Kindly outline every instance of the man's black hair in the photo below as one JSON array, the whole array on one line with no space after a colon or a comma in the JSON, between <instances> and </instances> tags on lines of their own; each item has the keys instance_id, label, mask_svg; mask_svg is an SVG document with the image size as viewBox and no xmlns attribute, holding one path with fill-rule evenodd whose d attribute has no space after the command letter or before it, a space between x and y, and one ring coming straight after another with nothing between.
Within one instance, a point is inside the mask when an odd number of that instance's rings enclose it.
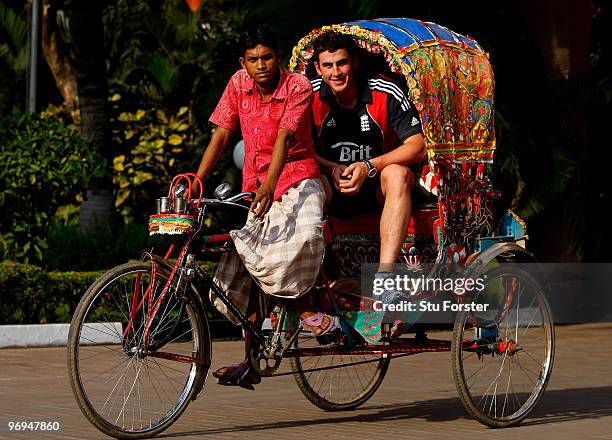
<instances>
[{"instance_id":1,"label":"man's black hair","mask_svg":"<svg viewBox=\"0 0 612 440\"><path fill-rule=\"evenodd\" d=\"M353 59L358 52L358 47L352 38L348 35L333 31L326 31L319 36L314 42L313 46L314 52L314 58L317 62L319 54L326 51L333 52L344 48Z\"/></svg>"},{"instance_id":2,"label":"man's black hair","mask_svg":"<svg viewBox=\"0 0 612 440\"><path fill-rule=\"evenodd\" d=\"M243 34L240 43L240 48L243 54L248 50L254 48L260 44L270 48L277 52L279 52L278 39L275 33L268 27L265 25L259 24L249 27Z\"/></svg>"}]
</instances>

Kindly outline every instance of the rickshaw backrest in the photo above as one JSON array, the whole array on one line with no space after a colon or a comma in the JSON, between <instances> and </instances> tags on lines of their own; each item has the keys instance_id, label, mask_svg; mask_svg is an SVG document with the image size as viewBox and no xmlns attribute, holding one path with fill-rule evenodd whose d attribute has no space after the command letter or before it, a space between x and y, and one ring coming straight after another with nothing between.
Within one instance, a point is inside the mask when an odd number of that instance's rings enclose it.
<instances>
[{"instance_id":1,"label":"rickshaw backrest","mask_svg":"<svg viewBox=\"0 0 612 440\"><path fill-rule=\"evenodd\" d=\"M493 96L494 92L493 72L486 53L474 39L456 33L435 23L403 18L385 18L370 20L362 20L315 29L299 41L293 50L289 68L293 71L306 74L312 61L314 41L324 32L331 30L351 36L362 49L373 54L383 54L391 73L400 74L405 79L409 97L421 115L429 161L420 180L421 185L438 197L440 232L439 255L443 256L446 252L444 248L452 245L465 247L464 256L478 249L477 238L494 234L490 200L500 195L491 188L487 178L485 164L493 161L495 145Z\"/></svg>"}]
</instances>

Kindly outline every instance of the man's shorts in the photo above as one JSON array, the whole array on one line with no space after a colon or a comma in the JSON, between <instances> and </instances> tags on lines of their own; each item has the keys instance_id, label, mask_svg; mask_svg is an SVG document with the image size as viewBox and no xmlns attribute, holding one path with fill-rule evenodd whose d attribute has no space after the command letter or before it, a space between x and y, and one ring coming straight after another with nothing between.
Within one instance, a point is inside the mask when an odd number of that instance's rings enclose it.
<instances>
[{"instance_id":1,"label":"man's shorts","mask_svg":"<svg viewBox=\"0 0 612 440\"><path fill-rule=\"evenodd\" d=\"M347 218L366 213L381 213L383 200L382 193L379 197L380 187L380 173L373 178L366 178L357 194L351 195L346 195L339 192L333 186L333 195L327 210L329 216ZM409 166L415 177L414 187L418 188L423 166L425 162Z\"/></svg>"}]
</instances>

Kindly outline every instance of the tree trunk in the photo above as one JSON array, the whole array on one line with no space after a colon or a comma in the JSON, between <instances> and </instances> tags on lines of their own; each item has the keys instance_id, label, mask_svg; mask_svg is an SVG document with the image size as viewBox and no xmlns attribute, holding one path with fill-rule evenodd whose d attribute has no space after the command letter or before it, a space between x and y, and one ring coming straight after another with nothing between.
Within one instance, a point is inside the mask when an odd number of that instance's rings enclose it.
<instances>
[{"instance_id":1,"label":"tree trunk","mask_svg":"<svg viewBox=\"0 0 612 440\"><path fill-rule=\"evenodd\" d=\"M110 125L104 44L104 31L102 17L102 2L91 2L75 1L73 5L73 27L76 75L83 136L92 143L95 149L108 159L112 157L110 141Z\"/></svg>"},{"instance_id":2,"label":"tree trunk","mask_svg":"<svg viewBox=\"0 0 612 440\"><path fill-rule=\"evenodd\" d=\"M71 115L73 122L76 126L80 126L77 98L78 95L76 73L68 54L68 49L63 43L56 22L56 15L58 7L58 2L53 0L45 0L43 4L42 25L42 51L51 72L54 78L56 85L62 96L67 110Z\"/></svg>"},{"instance_id":3,"label":"tree trunk","mask_svg":"<svg viewBox=\"0 0 612 440\"><path fill-rule=\"evenodd\" d=\"M575 163L574 176L564 200L557 203L564 208L548 210L552 218L546 230L559 232L550 236L549 242L545 245L548 250L556 246L559 261L578 261L590 258L585 251L588 247L585 242L588 232L589 214L585 204L589 197L597 188L588 188L589 168L589 155L593 154L588 138L588 118L590 105L587 95L589 84L588 74L591 45L590 37L591 33L592 7L590 0L542 0L535 2L526 2L526 8L531 28L545 59L549 77L553 81L554 99L550 104L559 119L559 133L563 141L569 148Z\"/></svg>"},{"instance_id":4,"label":"tree trunk","mask_svg":"<svg viewBox=\"0 0 612 440\"><path fill-rule=\"evenodd\" d=\"M591 0L540 0L526 2L525 6L529 17L530 27L536 38L546 60L549 75L552 79L563 78L567 79L571 74L583 74L588 70L589 66L591 18Z\"/></svg>"},{"instance_id":5,"label":"tree trunk","mask_svg":"<svg viewBox=\"0 0 612 440\"><path fill-rule=\"evenodd\" d=\"M113 216L112 195L112 182L110 178L110 164L113 155L110 136L110 121L104 45L104 31L102 18L103 6L102 2L77 1L72 3L72 28L74 39L75 62L81 122L81 132L84 138L92 143L95 149L104 157L108 171L106 178L91 183L88 193L88 200L81 206L81 228L88 231L93 231L108 224Z\"/></svg>"}]
</instances>

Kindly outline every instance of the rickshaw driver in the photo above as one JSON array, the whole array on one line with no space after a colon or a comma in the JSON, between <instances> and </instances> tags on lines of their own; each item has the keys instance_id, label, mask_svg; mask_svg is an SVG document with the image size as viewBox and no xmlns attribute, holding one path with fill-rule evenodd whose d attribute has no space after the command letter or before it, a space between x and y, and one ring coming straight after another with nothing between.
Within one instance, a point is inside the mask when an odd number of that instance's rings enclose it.
<instances>
[{"instance_id":1,"label":"rickshaw driver","mask_svg":"<svg viewBox=\"0 0 612 440\"><path fill-rule=\"evenodd\" d=\"M325 177L326 199L331 214L349 216L383 205L380 223L380 259L377 277L387 278L392 272L404 240L411 213L411 193L420 164L426 159L425 141L422 132L419 114L396 83L380 78L364 78L358 70L359 62L356 45L351 37L331 30L322 34L314 43L314 66L321 77L312 81L314 94L313 109L313 119L317 135L315 142L318 154L317 158L323 174L330 178L333 189Z\"/></svg>"},{"instance_id":2,"label":"rickshaw driver","mask_svg":"<svg viewBox=\"0 0 612 440\"><path fill-rule=\"evenodd\" d=\"M324 248L322 226L324 194L311 135L310 109L312 93L310 82L304 77L280 68L277 38L265 27L256 27L246 32L243 37L240 61L243 68L233 75L210 119L216 128L202 158L197 174L202 179L210 173L228 144L233 130L239 122L245 143L245 160L243 170L243 191L256 192L246 224L241 230L229 232L237 252L223 253L214 281L253 324L261 324L262 318L257 311L259 295L250 295L251 281L255 279L264 293L294 299L305 328L318 335L332 330L338 325L337 318L311 310L308 294L317 277ZM252 338L248 332L245 342L245 360L241 363L220 368L212 374L224 385L237 385L250 389L262 379L251 369L248 355ZM220 300L213 298L216 307L232 319Z\"/></svg>"}]
</instances>

